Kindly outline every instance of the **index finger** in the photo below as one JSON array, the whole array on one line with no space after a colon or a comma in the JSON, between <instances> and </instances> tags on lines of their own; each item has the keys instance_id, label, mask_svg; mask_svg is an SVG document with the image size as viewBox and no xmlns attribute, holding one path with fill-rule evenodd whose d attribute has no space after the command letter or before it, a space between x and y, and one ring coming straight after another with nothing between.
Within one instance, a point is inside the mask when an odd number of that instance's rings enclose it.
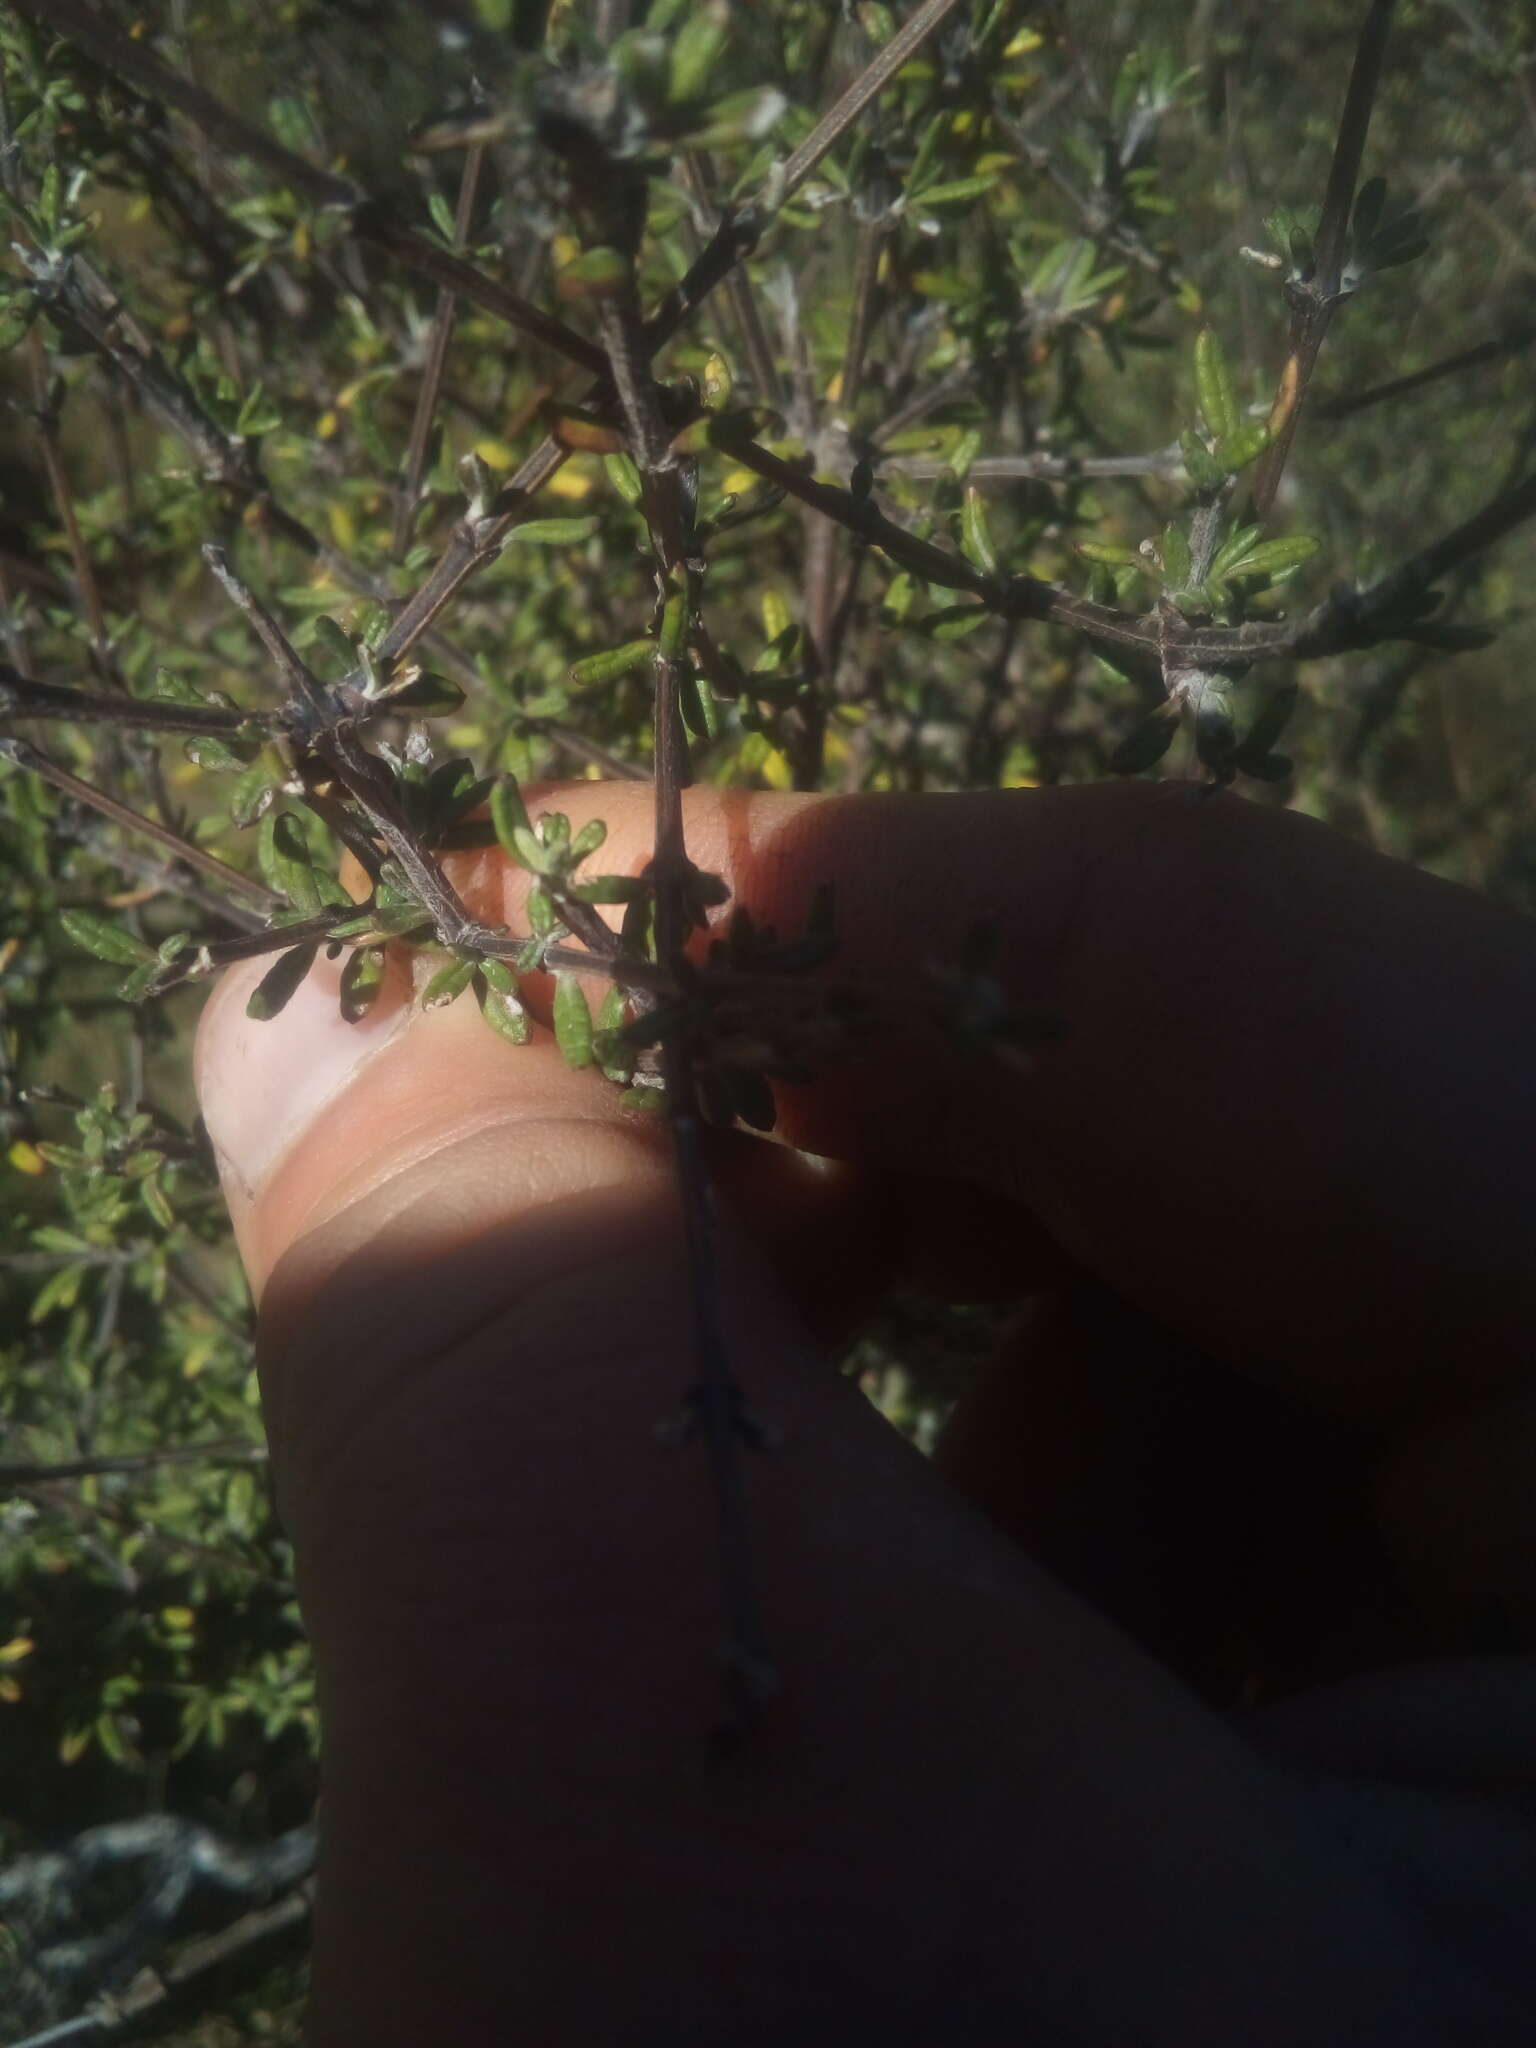
<instances>
[{"instance_id":1,"label":"index finger","mask_svg":"<svg viewBox=\"0 0 1536 2048\"><path fill-rule=\"evenodd\" d=\"M1007 995L1058 1011L1066 1030L1027 1077L916 1032L898 1031L826 1066L811 1084L776 1087L782 1137L814 1153L971 1182L1024 1203L1078 1260L1144 1309L1205 1345L1333 1408L1380 1414L1501 1383L1524 1365L1536 1280L1528 1249L1536 1216L1536 1102L1527 1050L1536 1021L1536 954L1528 922L1460 888L1386 859L1307 818L1181 785L1119 784L963 795L817 797L693 789L686 805L689 851L761 919L793 931L824 881L836 888L838 952L831 971L909 987L981 917L997 927ZM610 826L599 866L637 870L650 855L650 792L638 785L572 784L544 801ZM527 879L492 853L467 865L465 887L518 923Z\"/></svg>"}]
</instances>

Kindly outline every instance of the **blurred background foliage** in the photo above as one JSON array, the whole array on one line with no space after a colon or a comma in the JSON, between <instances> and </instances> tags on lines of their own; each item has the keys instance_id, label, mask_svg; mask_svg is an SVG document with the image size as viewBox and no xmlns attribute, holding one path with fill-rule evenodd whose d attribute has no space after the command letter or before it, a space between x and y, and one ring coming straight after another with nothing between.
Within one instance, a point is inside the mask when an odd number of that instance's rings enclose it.
<instances>
[{"instance_id":1,"label":"blurred background foliage","mask_svg":"<svg viewBox=\"0 0 1536 2048\"><path fill-rule=\"evenodd\" d=\"M1138 551L1189 503L1178 437L1197 422L1193 350L1204 327L1223 341L1239 404L1262 419L1284 354L1285 308L1265 216L1317 209L1363 9L1358 0L1129 0L1091 6L967 0L776 217L757 248L668 345L659 368L719 403L772 408L766 444L841 483L868 462L887 511L917 532L1084 592L1106 576L1142 607L1153 591L1078 549ZM262 1461L247 1308L187 1078L197 985L137 1007L116 1002L119 972L69 943L60 913L104 907L152 947L179 931L230 932L228 891L59 787L0 761L0 1172L0 1861L104 1821L167 1810L257 1843L305 1820L316 1792L310 1668ZM5 192L20 229L0 273L0 655L25 674L72 687L273 703L273 683L198 551L217 539L323 673L335 635L367 640L426 572L463 507L462 457L503 479L590 378L474 306L458 305L417 502L400 491L438 294L304 196L3 9ZM97 11L309 161L344 171L425 234L453 245L466 128L488 137L466 242L480 268L590 334L579 238L540 117L572 108L650 172L642 280L651 305L682 277L727 197L756 189L909 12L870 0L531 0L405 5L276 0L259 14L225 0L119 0ZM1424 220L1428 251L1365 282L1330 332L1272 526L1321 544L1263 603L1291 607L1391 566L1528 470L1536 440L1536 40L1525 8L1467 0L1402 0L1365 165ZM1097 778L1146 707L1142 692L1069 631L971 614L744 472L695 430L701 517L731 514L709 545L706 608L721 660L701 691L695 772L721 784L866 790L1020 786ZM1283 780L1243 787L1527 909L1536 896L1529 533L1453 573L1441 615L1499 629L1468 653L1400 644L1303 665ZM432 728L434 748L522 778L647 772L649 672L571 667L645 637L650 597L642 524L602 446L571 454L536 511L571 524L511 541L444 619L465 701ZM15 728L53 761L247 874L258 874L254 815L281 769L180 742L80 724ZM872 1394L924 1440L987 1331L973 1307L893 1302L853 1358ZM219 1992L178 2041L290 2038L300 1995L292 1971ZM189 446L103 356L100 311L120 302L210 438ZM0 2038L57 2015L80 1986L39 1980L16 1925L0 1942ZM97 308L97 339L71 311L68 282ZM1199 774L1184 736L1158 772Z\"/></svg>"}]
</instances>

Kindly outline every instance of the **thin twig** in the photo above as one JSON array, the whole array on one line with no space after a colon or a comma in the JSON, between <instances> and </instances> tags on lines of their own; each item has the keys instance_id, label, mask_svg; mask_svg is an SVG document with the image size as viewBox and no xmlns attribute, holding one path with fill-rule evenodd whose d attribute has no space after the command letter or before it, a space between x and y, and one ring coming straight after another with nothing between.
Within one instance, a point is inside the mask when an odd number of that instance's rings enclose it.
<instances>
[{"instance_id":1,"label":"thin twig","mask_svg":"<svg viewBox=\"0 0 1536 2048\"><path fill-rule=\"evenodd\" d=\"M245 615L275 665L284 687L285 711L301 706L310 719L322 725L333 723L340 709L331 692L323 686L297 653L270 612L234 572L223 549L208 542L201 549L206 562L232 602Z\"/></svg>"},{"instance_id":2,"label":"thin twig","mask_svg":"<svg viewBox=\"0 0 1536 2048\"><path fill-rule=\"evenodd\" d=\"M1254 518L1264 520L1273 505L1321 347L1342 298L1343 264L1359 172L1395 8L1395 0L1370 0L1356 49L1339 126L1314 251L1315 272L1309 281L1288 287L1291 309L1289 352L1270 417L1271 440L1256 466L1251 489Z\"/></svg>"},{"instance_id":3,"label":"thin twig","mask_svg":"<svg viewBox=\"0 0 1536 2048\"><path fill-rule=\"evenodd\" d=\"M139 1452L81 1458L52 1463L0 1463L0 1485L26 1485L96 1476L141 1474L161 1466L203 1463L211 1465L262 1463L268 1456L266 1445L236 1438L219 1438L201 1444L156 1446Z\"/></svg>"},{"instance_id":4,"label":"thin twig","mask_svg":"<svg viewBox=\"0 0 1536 2048\"><path fill-rule=\"evenodd\" d=\"M718 1258L707 1168L704 1162L691 1046L683 1028L672 1028L660 1039L661 1072L684 1223L696 1380L688 1400L709 1460L725 1623L724 1657L731 1733L749 1727L773 1687L746 1513L742 1459L745 1430L740 1391L724 1339L718 1286ZM685 988L689 978L686 945L692 918L687 889L694 870L686 848L682 795L690 776L673 643L682 644L692 603L678 468L655 399L645 330L639 314L632 272L623 289L599 309L613 382L624 410L632 453L641 470L656 573L659 618L654 666L654 825L652 861L657 961ZM683 626L673 637L667 623L674 606L683 606Z\"/></svg>"},{"instance_id":5,"label":"thin twig","mask_svg":"<svg viewBox=\"0 0 1536 2048\"><path fill-rule=\"evenodd\" d=\"M739 332L746 363L758 400L776 408L782 403L782 390L777 367L747 270L739 262L730 270L724 282ZM685 178L700 207L714 205L714 175L706 154L694 151L683 158Z\"/></svg>"},{"instance_id":6,"label":"thin twig","mask_svg":"<svg viewBox=\"0 0 1536 2048\"><path fill-rule=\"evenodd\" d=\"M441 288L429 334L415 412L413 418L404 471L397 493L390 553L397 559L406 552L419 505L422 481L447 351L455 319L456 297L450 290ZM476 143L465 152L454 220L455 251L462 250L468 243L478 185L484 158L484 148Z\"/></svg>"},{"instance_id":7,"label":"thin twig","mask_svg":"<svg viewBox=\"0 0 1536 2048\"><path fill-rule=\"evenodd\" d=\"M42 683L0 661L0 725L31 719L55 722L116 725L140 730L197 736L227 736L249 730L257 734L270 730L272 721L261 714L215 706L189 706L153 699L136 699Z\"/></svg>"},{"instance_id":8,"label":"thin twig","mask_svg":"<svg viewBox=\"0 0 1536 2048\"><path fill-rule=\"evenodd\" d=\"M33 377L35 416L45 468L68 547L78 594L90 633L92 653L100 676L115 688L124 687L112 650L100 590L80 525L60 442L58 419L40 330L34 325L27 337L27 349Z\"/></svg>"},{"instance_id":9,"label":"thin twig","mask_svg":"<svg viewBox=\"0 0 1536 2048\"><path fill-rule=\"evenodd\" d=\"M160 845L177 861L204 874L269 911L283 907L283 899L257 879L242 873L205 849L138 812L87 781L62 768L23 739L0 739L0 755L125 828Z\"/></svg>"},{"instance_id":10,"label":"thin twig","mask_svg":"<svg viewBox=\"0 0 1536 2048\"><path fill-rule=\"evenodd\" d=\"M1312 400L1312 414L1316 419L1337 420L1350 417L1370 407L1401 398L1452 375L1523 352L1536 340L1536 329L1522 327L1441 359L1416 371L1357 391Z\"/></svg>"},{"instance_id":11,"label":"thin twig","mask_svg":"<svg viewBox=\"0 0 1536 2048\"><path fill-rule=\"evenodd\" d=\"M1177 444L1142 455L1108 456L1057 455L1045 452L975 458L966 469L966 482L980 485L1028 480L1070 482L1083 479L1150 476L1174 479L1183 475L1183 456ZM932 480L953 473L948 458L881 456L880 469L918 480Z\"/></svg>"},{"instance_id":12,"label":"thin twig","mask_svg":"<svg viewBox=\"0 0 1536 2048\"><path fill-rule=\"evenodd\" d=\"M782 171L770 175L765 194L777 208L793 196L864 110L957 7L960 0L926 0L898 30L783 165Z\"/></svg>"},{"instance_id":13,"label":"thin twig","mask_svg":"<svg viewBox=\"0 0 1536 2048\"><path fill-rule=\"evenodd\" d=\"M1412 637L1414 619L1405 617L1405 601L1536 514L1536 476L1503 491L1467 521L1364 590L1339 589L1297 621L1254 621L1232 626L1186 626L1171 637L1155 617L1130 614L1077 597L1055 585L1028 577L989 579L961 557L894 524L870 501L812 476L758 445L728 415L713 422L711 436L733 459L858 534L919 577L939 587L971 592L1001 616L1043 621L1072 629L1094 644L1157 660L1171 653L1182 667L1226 668L1277 658L1309 659L1398 637Z\"/></svg>"}]
</instances>

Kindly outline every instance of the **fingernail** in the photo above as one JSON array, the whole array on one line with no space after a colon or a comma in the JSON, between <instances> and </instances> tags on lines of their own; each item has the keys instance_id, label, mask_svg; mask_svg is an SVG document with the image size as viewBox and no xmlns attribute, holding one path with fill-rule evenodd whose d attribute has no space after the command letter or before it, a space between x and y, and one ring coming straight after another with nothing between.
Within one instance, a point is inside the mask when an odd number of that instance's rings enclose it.
<instances>
[{"instance_id":1,"label":"fingernail","mask_svg":"<svg viewBox=\"0 0 1536 2048\"><path fill-rule=\"evenodd\" d=\"M399 1032L411 1013L406 991L390 980L367 1016L356 1024L344 1021L338 1008L339 964L320 959L277 1017L261 1022L246 1016L246 1002L269 962L263 960L230 972L209 1002L198 1031L194 1085L227 1188L252 1201L283 1156L369 1060Z\"/></svg>"}]
</instances>

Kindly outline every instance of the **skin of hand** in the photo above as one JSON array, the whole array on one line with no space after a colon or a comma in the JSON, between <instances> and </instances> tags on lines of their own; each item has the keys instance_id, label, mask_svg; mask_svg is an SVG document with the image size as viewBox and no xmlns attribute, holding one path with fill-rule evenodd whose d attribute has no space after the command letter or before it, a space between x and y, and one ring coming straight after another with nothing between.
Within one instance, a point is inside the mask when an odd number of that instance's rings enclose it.
<instances>
[{"instance_id":1,"label":"skin of hand","mask_svg":"<svg viewBox=\"0 0 1536 2048\"><path fill-rule=\"evenodd\" d=\"M721 1611L704 1457L656 1443L689 1378L687 1275L665 1131L552 1047L507 1048L472 1010L412 1011L403 972L364 1024L343 1025L324 963L274 1023L243 1016L263 962L225 977L200 1030L197 1085L254 1291L267 1430L322 1688L324 1821L310 2038L316 2043L798 2043L1273 2044L1511 2042L1527 2038L1536 1912L1536 1406L1529 1391L1536 1209L1536 952L1529 923L1284 813L1174 785L849 800L691 791L689 850L763 920L794 930L820 881L837 887L840 974L907 986L979 916L996 924L1009 996L1057 1010L1067 1029L1023 1076L913 1030L778 1092L780 1145L726 1135L715 1147L726 1328L749 1405L783 1440L746 1467L754 1556L781 1691L732 1755L713 1753ZM821 1358L894 1269L1035 1300L926 1463ZM639 872L649 854L649 791L579 783L531 801L609 823L604 870ZM454 870L471 906L520 928L525 878L489 853ZM1256 1662L1274 1681L1244 1712L1230 1676Z\"/></svg>"}]
</instances>

